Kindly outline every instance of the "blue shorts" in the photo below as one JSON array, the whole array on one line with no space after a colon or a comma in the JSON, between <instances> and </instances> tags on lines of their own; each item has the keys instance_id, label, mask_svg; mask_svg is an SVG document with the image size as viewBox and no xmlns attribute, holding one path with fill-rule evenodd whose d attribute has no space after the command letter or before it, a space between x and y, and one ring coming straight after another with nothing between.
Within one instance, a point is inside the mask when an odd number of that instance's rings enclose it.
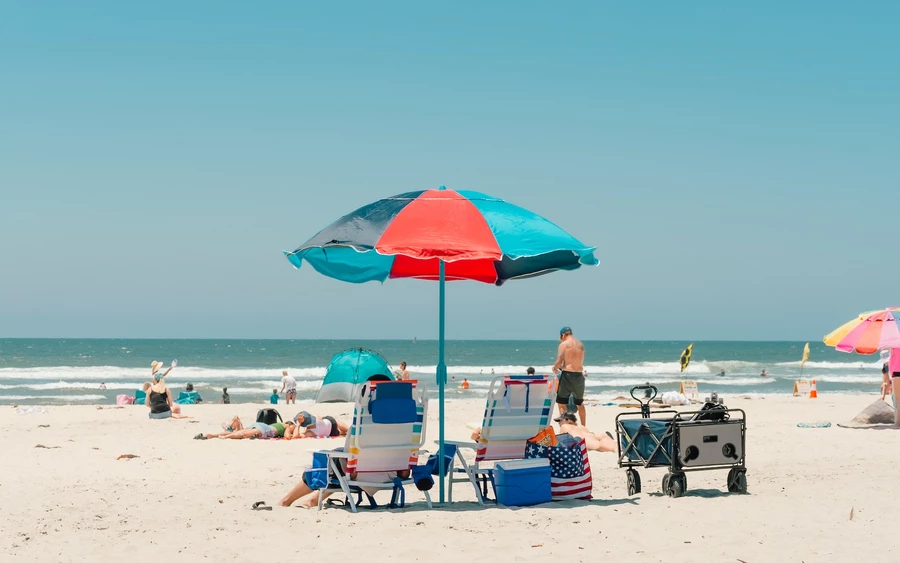
<instances>
[{"instance_id":1,"label":"blue shorts","mask_svg":"<svg viewBox=\"0 0 900 563\"><path fill-rule=\"evenodd\" d=\"M276 436L276 432L275 428L267 424L263 423L255 423L250 427L252 428L260 430L262 438L273 438Z\"/></svg>"},{"instance_id":2,"label":"blue shorts","mask_svg":"<svg viewBox=\"0 0 900 563\"><path fill-rule=\"evenodd\" d=\"M158 413L149 413L149 418L152 419L162 419L171 418L173 414L171 410L169 410L164 412Z\"/></svg>"}]
</instances>

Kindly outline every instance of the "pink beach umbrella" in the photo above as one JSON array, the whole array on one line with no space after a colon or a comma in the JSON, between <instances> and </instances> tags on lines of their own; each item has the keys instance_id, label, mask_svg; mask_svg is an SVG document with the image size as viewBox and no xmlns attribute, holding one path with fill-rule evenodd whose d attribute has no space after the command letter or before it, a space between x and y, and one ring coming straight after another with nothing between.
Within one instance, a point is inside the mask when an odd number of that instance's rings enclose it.
<instances>
[{"instance_id":1,"label":"pink beach umbrella","mask_svg":"<svg viewBox=\"0 0 900 563\"><path fill-rule=\"evenodd\" d=\"M874 354L880 350L900 348L900 308L890 308L879 311L864 313L840 327L823 339L826 345L834 346L836 350L849 353L854 351L859 354Z\"/></svg>"}]
</instances>

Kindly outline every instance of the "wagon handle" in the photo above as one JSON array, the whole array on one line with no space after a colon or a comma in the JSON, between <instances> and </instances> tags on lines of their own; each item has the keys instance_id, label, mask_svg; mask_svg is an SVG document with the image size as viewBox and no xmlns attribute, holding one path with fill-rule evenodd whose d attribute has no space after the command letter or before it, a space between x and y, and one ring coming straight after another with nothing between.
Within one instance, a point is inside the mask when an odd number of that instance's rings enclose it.
<instances>
[{"instance_id":1,"label":"wagon handle","mask_svg":"<svg viewBox=\"0 0 900 563\"><path fill-rule=\"evenodd\" d=\"M646 384L644 385L639 385L632 388L630 393L633 399L637 401L641 406L641 413L643 418L650 418L650 402L657 396L658 392L657 388L652 385ZM638 391L644 391L649 389L651 393L650 397L638 397L635 393Z\"/></svg>"},{"instance_id":2,"label":"wagon handle","mask_svg":"<svg viewBox=\"0 0 900 563\"><path fill-rule=\"evenodd\" d=\"M643 385L639 385L632 388L630 393L633 399L637 401L642 404L643 404L645 400L648 404L650 402L657 396L658 392L657 388L652 385L647 384ZM635 395L636 391L642 391L650 389L652 393L649 398L639 397Z\"/></svg>"}]
</instances>

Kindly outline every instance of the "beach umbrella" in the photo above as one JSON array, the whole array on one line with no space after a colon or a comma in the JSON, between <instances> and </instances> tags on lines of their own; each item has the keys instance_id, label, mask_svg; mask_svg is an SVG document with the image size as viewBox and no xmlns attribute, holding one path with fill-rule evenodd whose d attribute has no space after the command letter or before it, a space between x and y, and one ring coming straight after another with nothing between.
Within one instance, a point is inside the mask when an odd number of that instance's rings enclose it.
<instances>
[{"instance_id":1,"label":"beach umbrella","mask_svg":"<svg viewBox=\"0 0 900 563\"><path fill-rule=\"evenodd\" d=\"M889 308L882 310L863 313L826 336L823 340L826 345L835 347L838 351L850 353L855 351L859 354L872 354L884 349L900 348L900 308Z\"/></svg>"},{"instance_id":2,"label":"beach umbrella","mask_svg":"<svg viewBox=\"0 0 900 563\"><path fill-rule=\"evenodd\" d=\"M384 358L376 352L362 348L355 348L340 352L334 355L328 365L321 388L317 394L315 402L319 403L334 402L352 402L355 398L353 392L357 385L367 381L369 377L376 375L383 375L390 379L391 369Z\"/></svg>"},{"instance_id":3,"label":"beach umbrella","mask_svg":"<svg viewBox=\"0 0 900 563\"><path fill-rule=\"evenodd\" d=\"M405 193L373 202L345 215L322 230L292 252L285 252L286 257L298 269L305 261L321 274L346 282L361 283L372 281L383 282L390 278L412 278L439 281L439 338L436 376L439 406L439 447L444 450L444 392L447 376L444 354L445 281L468 280L500 285L511 279L522 279L599 263L593 254L595 248L585 245L545 218L499 199L478 192L449 190L441 188ZM440 463L440 502L444 501L444 464Z\"/></svg>"}]
</instances>

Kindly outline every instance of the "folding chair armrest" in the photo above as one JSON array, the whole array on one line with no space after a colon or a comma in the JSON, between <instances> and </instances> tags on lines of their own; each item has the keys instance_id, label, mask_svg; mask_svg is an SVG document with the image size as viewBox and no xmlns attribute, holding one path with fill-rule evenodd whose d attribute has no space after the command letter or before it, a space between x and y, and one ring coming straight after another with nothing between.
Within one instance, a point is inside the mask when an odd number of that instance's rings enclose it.
<instances>
[{"instance_id":1,"label":"folding chair armrest","mask_svg":"<svg viewBox=\"0 0 900 563\"><path fill-rule=\"evenodd\" d=\"M320 450L314 453L320 453L324 454L330 458L338 458L349 459L350 453L345 451L325 450Z\"/></svg>"},{"instance_id":2,"label":"folding chair armrest","mask_svg":"<svg viewBox=\"0 0 900 563\"><path fill-rule=\"evenodd\" d=\"M448 441L444 440L446 445L453 445L464 448L477 449L480 445L480 443L469 441Z\"/></svg>"}]
</instances>

